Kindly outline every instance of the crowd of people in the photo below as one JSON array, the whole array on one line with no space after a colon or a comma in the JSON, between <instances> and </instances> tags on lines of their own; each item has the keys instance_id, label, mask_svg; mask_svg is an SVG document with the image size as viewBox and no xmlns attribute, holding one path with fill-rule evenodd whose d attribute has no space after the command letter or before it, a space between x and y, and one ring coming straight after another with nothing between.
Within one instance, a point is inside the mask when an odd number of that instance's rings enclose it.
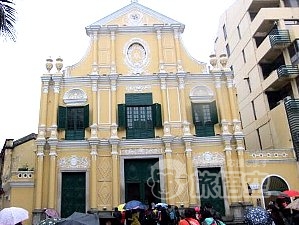
<instances>
[{"instance_id":1,"label":"crowd of people","mask_svg":"<svg viewBox=\"0 0 299 225\"><path fill-rule=\"evenodd\" d=\"M290 198L284 197L278 197L275 202L270 202L267 208L268 212L269 212L272 219L275 225L299 225L299 211L297 210L292 210L286 206L290 203Z\"/></svg>"},{"instance_id":2,"label":"crowd of people","mask_svg":"<svg viewBox=\"0 0 299 225\"><path fill-rule=\"evenodd\" d=\"M181 209L174 205L153 205L145 210L136 209L130 210L120 211L119 212L117 206L114 211L113 215L116 219L113 225L225 225L222 220L221 215L213 208L211 204L207 204L203 207L193 207Z\"/></svg>"}]
</instances>

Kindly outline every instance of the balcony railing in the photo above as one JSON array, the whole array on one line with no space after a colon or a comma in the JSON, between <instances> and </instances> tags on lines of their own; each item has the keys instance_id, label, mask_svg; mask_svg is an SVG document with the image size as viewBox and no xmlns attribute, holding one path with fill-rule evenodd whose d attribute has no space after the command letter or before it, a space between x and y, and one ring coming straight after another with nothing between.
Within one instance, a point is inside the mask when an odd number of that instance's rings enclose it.
<instances>
[{"instance_id":1,"label":"balcony railing","mask_svg":"<svg viewBox=\"0 0 299 225\"><path fill-rule=\"evenodd\" d=\"M277 70L277 73L279 78L296 78L299 74L299 72L298 65L284 65L280 66Z\"/></svg>"},{"instance_id":2,"label":"balcony railing","mask_svg":"<svg viewBox=\"0 0 299 225\"><path fill-rule=\"evenodd\" d=\"M297 160L298 162L299 160L299 99L293 99L290 97L288 97L284 99L287 116L291 134L294 148Z\"/></svg>"},{"instance_id":3,"label":"balcony railing","mask_svg":"<svg viewBox=\"0 0 299 225\"><path fill-rule=\"evenodd\" d=\"M288 30L282 30L274 29L269 33L269 37L272 49L273 48L281 49L286 47L290 45L291 43L289 32Z\"/></svg>"}]
</instances>

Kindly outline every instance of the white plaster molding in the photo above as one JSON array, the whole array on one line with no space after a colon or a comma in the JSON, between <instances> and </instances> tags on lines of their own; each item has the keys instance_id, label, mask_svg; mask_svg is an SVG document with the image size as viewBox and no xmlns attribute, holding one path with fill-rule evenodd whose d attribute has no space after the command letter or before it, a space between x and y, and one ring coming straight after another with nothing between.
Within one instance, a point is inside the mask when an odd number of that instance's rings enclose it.
<instances>
[{"instance_id":1,"label":"white plaster molding","mask_svg":"<svg viewBox=\"0 0 299 225\"><path fill-rule=\"evenodd\" d=\"M87 97L86 93L82 90L77 88L75 88L66 92L63 97L63 100L66 105L83 105L87 103Z\"/></svg>"},{"instance_id":2,"label":"white plaster molding","mask_svg":"<svg viewBox=\"0 0 299 225\"><path fill-rule=\"evenodd\" d=\"M130 149L125 149L121 150L121 155L147 155L158 154L162 154L162 149L156 148L132 148Z\"/></svg>"},{"instance_id":3,"label":"white plaster molding","mask_svg":"<svg viewBox=\"0 0 299 225\"><path fill-rule=\"evenodd\" d=\"M151 85L129 85L131 86L126 86L126 91L131 92L142 92L151 90Z\"/></svg>"},{"instance_id":4,"label":"white plaster molding","mask_svg":"<svg viewBox=\"0 0 299 225\"><path fill-rule=\"evenodd\" d=\"M89 168L90 164L90 163L87 157L79 157L75 155L70 155L72 156L61 158L59 161L60 170L61 169L68 169L75 168L80 169L84 168L85 169Z\"/></svg>"},{"instance_id":5,"label":"white plaster molding","mask_svg":"<svg viewBox=\"0 0 299 225\"><path fill-rule=\"evenodd\" d=\"M129 41L128 41L124 47L123 52L125 60L125 64L132 69L132 73L135 74L140 74L145 72L144 68L148 65L149 61L149 56L150 52L148 44L142 39L140 38L134 38Z\"/></svg>"},{"instance_id":6,"label":"white plaster molding","mask_svg":"<svg viewBox=\"0 0 299 225\"><path fill-rule=\"evenodd\" d=\"M206 153L199 154L194 156L193 158L193 162L194 166L201 167L208 167L219 166L223 166L225 163L225 157L223 153L217 152L204 152Z\"/></svg>"},{"instance_id":7,"label":"white plaster molding","mask_svg":"<svg viewBox=\"0 0 299 225\"><path fill-rule=\"evenodd\" d=\"M189 97L192 103L212 102L214 99L214 94L212 90L207 86L205 85L201 85L193 88L190 92Z\"/></svg>"}]
</instances>

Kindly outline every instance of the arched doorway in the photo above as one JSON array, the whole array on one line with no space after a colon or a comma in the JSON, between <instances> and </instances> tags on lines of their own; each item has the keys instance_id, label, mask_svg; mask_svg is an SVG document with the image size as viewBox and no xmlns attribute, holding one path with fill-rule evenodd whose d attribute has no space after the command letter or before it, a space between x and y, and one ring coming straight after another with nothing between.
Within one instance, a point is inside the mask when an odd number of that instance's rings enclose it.
<instances>
[{"instance_id":1,"label":"arched doorway","mask_svg":"<svg viewBox=\"0 0 299 225\"><path fill-rule=\"evenodd\" d=\"M287 184L282 178L278 176L272 175L265 179L262 185L262 189L264 198L264 203L266 208L270 201L271 201L275 202L276 198L280 195L282 191L287 190L289 189Z\"/></svg>"}]
</instances>

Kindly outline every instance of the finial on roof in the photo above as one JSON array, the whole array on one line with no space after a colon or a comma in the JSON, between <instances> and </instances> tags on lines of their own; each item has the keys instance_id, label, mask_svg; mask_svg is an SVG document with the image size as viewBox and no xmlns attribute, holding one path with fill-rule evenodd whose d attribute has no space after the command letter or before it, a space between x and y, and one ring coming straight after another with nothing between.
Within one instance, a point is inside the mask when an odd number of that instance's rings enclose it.
<instances>
[{"instance_id":1,"label":"finial on roof","mask_svg":"<svg viewBox=\"0 0 299 225\"><path fill-rule=\"evenodd\" d=\"M138 0L131 0L131 3L137 2L138 4Z\"/></svg>"}]
</instances>

